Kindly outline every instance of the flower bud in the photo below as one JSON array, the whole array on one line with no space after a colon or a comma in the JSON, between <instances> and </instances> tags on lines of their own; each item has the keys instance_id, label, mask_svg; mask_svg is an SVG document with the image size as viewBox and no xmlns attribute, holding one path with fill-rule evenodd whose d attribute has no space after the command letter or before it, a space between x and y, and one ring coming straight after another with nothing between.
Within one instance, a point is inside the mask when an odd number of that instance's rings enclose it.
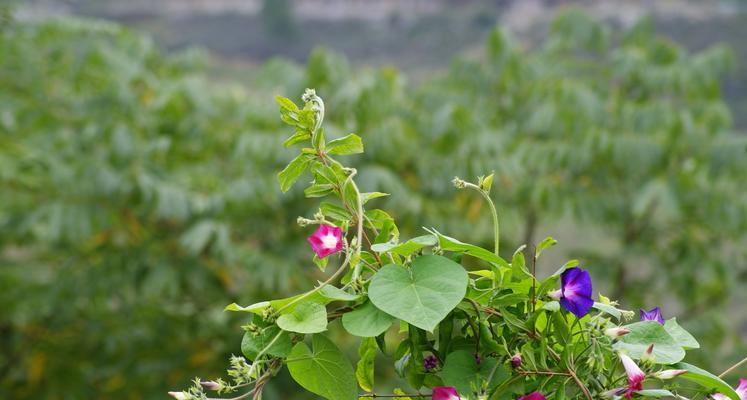
<instances>
[{"instance_id":1,"label":"flower bud","mask_svg":"<svg viewBox=\"0 0 747 400\"><path fill-rule=\"evenodd\" d=\"M304 227L309 225L315 222L315 221L302 217L298 217L297 219L297 223L300 227Z\"/></svg>"},{"instance_id":2,"label":"flower bud","mask_svg":"<svg viewBox=\"0 0 747 400\"><path fill-rule=\"evenodd\" d=\"M462 189L466 187L466 182L463 180L457 177L455 177L452 181L453 185L458 189Z\"/></svg>"},{"instance_id":3,"label":"flower bud","mask_svg":"<svg viewBox=\"0 0 747 400\"><path fill-rule=\"evenodd\" d=\"M658 379L664 380L671 379L678 376L688 372L687 370L675 369L668 369L670 370L666 370L660 371L652 375Z\"/></svg>"},{"instance_id":4,"label":"flower bud","mask_svg":"<svg viewBox=\"0 0 747 400\"><path fill-rule=\"evenodd\" d=\"M609 328L604 331L605 335L613 339L623 336L631 332L630 331L630 330L624 327L612 327L614 328Z\"/></svg>"},{"instance_id":5,"label":"flower bud","mask_svg":"<svg viewBox=\"0 0 747 400\"><path fill-rule=\"evenodd\" d=\"M187 400L188 398L188 396L183 392L168 392L169 395L178 400Z\"/></svg>"},{"instance_id":6,"label":"flower bud","mask_svg":"<svg viewBox=\"0 0 747 400\"><path fill-rule=\"evenodd\" d=\"M640 361L644 363L653 363L654 359L653 353L654 345L655 344L651 344L643 353L640 358Z\"/></svg>"},{"instance_id":7,"label":"flower bud","mask_svg":"<svg viewBox=\"0 0 747 400\"><path fill-rule=\"evenodd\" d=\"M431 355L429 356L428 356L423 359L423 363L424 369L428 372L437 368L439 364L438 360L435 356Z\"/></svg>"},{"instance_id":8,"label":"flower bud","mask_svg":"<svg viewBox=\"0 0 747 400\"><path fill-rule=\"evenodd\" d=\"M517 369L515 368L519 368L522 364L522 358L520 353L517 353L511 357L510 361L512 368Z\"/></svg>"},{"instance_id":9,"label":"flower bud","mask_svg":"<svg viewBox=\"0 0 747 400\"><path fill-rule=\"evenodd\" d=\"M562 292L559 288L558 290L552 291L547 293L547 295L551 298L555 300L558 300L562 298Z\"/></svg>"}]
</instances>

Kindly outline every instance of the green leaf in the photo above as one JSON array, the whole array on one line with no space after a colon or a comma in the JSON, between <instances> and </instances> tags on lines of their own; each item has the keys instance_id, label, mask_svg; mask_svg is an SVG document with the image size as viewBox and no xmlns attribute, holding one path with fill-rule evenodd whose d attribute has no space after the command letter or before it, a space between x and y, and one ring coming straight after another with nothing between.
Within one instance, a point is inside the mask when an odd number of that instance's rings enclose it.
<instances>
[{"instance_id":1,"label":"green leaf","mask_svg":"<svg viewBox=\"0 0 747 400\"><path fill-rule=\"evenodd\" d=\"M306 390L330 400L352 400L357 399L357 390L356 377L352 366L342 353L329 339L322 335L317 334L312 337L312 350L303 342L297 343L293 348L286 362L289 371L293 379Z\"/></svg>"},{"instance_id":2,"label":"green leaf","mask_svg":"<svg viewBox=\"0 0 747 400\"><path fill-rule=\"evenodd\" d=\"M352 294L345 291L341 289L331 285L325 285L318 291L322 296L329 300L344 301L354 301L361 297L357 294Z\"/></svg>"},{"instance_id":3,"label":"green leaf","mask_svg":"<svg viewBox=\"0 0 747 400\"><path fill-rule=\"evenodd\" d=\"M326 150L327 153L333 155L345 155L362 153L364 150L362 141L360 137L352 133L340 139L333 140L327 143Z\"/></svg>"},{"instance_id":4,"label":"green leaf","mask_svg":"<svg viewBox=\"0 0 747 400\"><path fill-rule=\"evenodd\" d=\"M310 160L309 156L305 154L301 154L292 160L278 175L278 179L282 192L287 192L293 184L304 172Z\"/></svg>"},{"instance_id":5,"label":"green leaf","mask_svg":"<svg viewBox=\"0 0 747 400\"><path fill-rule=\"evenodd\" d=\"M663 389L648 389L644 390L640 390L635 392L637 395L644 397L652 397L656 398L667 397L675 397L674 394L667 390Z\"/></svg>"},{"instance_id":6,"label":"green leaf","mask_svg":"<svg viewBox=\"0 0 747 400\"><path fill-rule=\"evenodd\" d=\"M323 197L330 194L334 192L334 186L331 184L317 184L315 183L305 189L304 193L307 198L312 198Z\"/></svg>"},{"instance_id":7,"label":"green leaf","mask_svg":"<svg viewBox=\"0 0 747 400\"><path fill-rule=\"evenodd\" d=\"M560 305L558 301L549 301L551 302L544 303L541 308L548 311L555 312L559 311L560 309Z\"/></svg>"},{"instance_id":8,"label":"green leaf","mask_svg":"<svg viewBox=\"0 0 747 400\"><path fill-rule=\"evenodd\" d=\"M674 365L673 368L689 371L677 377L682 378L696 383L711 392L718 392L723 394L734 400L740 400L740 396L736 393L732 387L718 377L702 369L687 363L681 362Z\"/></svg>"},{"instance_id":9,"label":"green leaf","mask_svg":"<svg viewBox=\"0 0 747 400\"><path fill-rule=\"evenodd\" d=\"M270 347L264 352L273 356L280 357L286 357L290 352L292 348L291 338L288 332L283 331L277 326L273 325L263 329L257 334L250 332L245 332L241 344L241 351L249 360L254 360L258 353L273 341L277 335L280 335Z\"/></svg>"},{"instance_id":10,"label":"green leaf","mask_svg":"<svg viewBox=\"0 0 747 400\"><path fill-rule=\"evenodd\" d=\"M326 147L324 132L324 128L319 128L316 132L312 137L312 144L313 148L320 152L324 151ZM313 123L309 126L313 126Z\"/></svg>"},{"instance_id":11,"label":"green leaf","mask_svg":"<svg viewBox=\"0 0 747 400\"><path fill-rule=\"evenodd\" d=\"M365 204L370 200L377 198L389 196L390 195L389 193L377 192L364 192L366 193L361 193L361 200L363 204Z\"/></svg>"},{"instance_id":12,"label":"green leaf","mask_svg":"<svg viewBox=\"0 0 747 400\"><path fill-rule=\"evenodd\" d=\"M479 365L471 351L465 350L457 350L447 355L443 368L440 374L446 386L454 386L460 394L472 393L472 385L480 383L486 379L490 372L497 362L495 358L484 357ZM492 383L498 383L495 378Z\"/></svg>"},{"instance_id":13,"label":"green leaf","mask_svg":"<svg viewBox=\"0 0 747 400\"><path fill-rule=\"evenodd\" d=\"M406 257L419 250L425 247L437 245L437 239L432 235L424 235L422 236L416 237L404 243L393 243L391 242L375 244L371 247L372 250L379 253L390 252Z\"/></svg>"},{"instance_id":14,"label":"green leaf","mask_svg":"<svg viewBox=\"0 0 747 400\"><path fill-rule=\"evenodd\" d=\"M666 364L670 364L679 362L684 358L685 352L682 348L669 334L662 325L655 321L642 321L624 326L631 331L624 336L623 335L613 347L617 350L625 350L630 357L638 359L652 343L654 346L653 354L655 363Z\"/></svg>"},{"instance_id":15,"label":"green leaf","mask_svg":"<svg viewBox=\"0 0 747 400\"><path fill-rule=\"evenodd\" d=\"M294 303L292 306L284 307L288 304L296 301L296 299L302 296L307 296L303 293L291 297L269 301L263 301L244 307L237 304L233 303L225 307L224 311L232 311L249 312L260 316L267 308L272 307L276 310L283 308L282 314L290 313L291 312L302 303ZM326 304L332 301L325 297L318 291L306 297L305 300Z\"/></svg>"},{"instance_id":16,"label":"green leaf","mask_svg":"<svg viewBox=\"0 0 747 400\"><path fill-rule=\"evenodd\" d=\"M281 111L283 111L298 112L299 110L298 106L291 100L287 98L280 96L276 96L275 98L278 104L280 105Z\"/></svg>"},{"instance_id":17,"label":"green leaf","mask_svg":"<svg viewBox=\"0 0 747 400\"><path fill-rule=\"evenodd\" d=\"M374 366L377 347L376 342L374 338L363 338L358 349L358 354L360 358L357 364L355 373L358 384L365 392L372 392L374 387Z\"/></svg>"},{"instance_id":18,"label":"green leaf","mask_svg":"<svg viewBox=\"0 0 747 400\"><path fill-rule=\"evenodd\" d=\"M320 258L316 255L314 255L313 260L314 264L323 272L324 272L328 263L329 258L328 257L322 258Z\"/></svg>"},{"instance_id":19,"label":"green leaf","mask_svg":"<svg viewBox=\"0 0 747 400\"><path fill-rule=\"evenodd\" d=\"M301 130L296 130L294 134L290 137L284 141L283 145L285 146L283 147L289 147L293 145L294 144L308 140L312 137L311 136L307 131Z\"/></svg>"},{"instance_id":20,"label":"green leaf","mask_svg":"<svg viewBox=\"0 0 747 400\"><path fill-rule=\"evenodd\" d=\"M522 244L514 253L512 259L511 265L513 276L520 279L527 278L532 278L531 273L527 269L525 263L525 259L523 251L526 246Z\"/></svg>"},{"instance_id":21,"label":"green leaf","mask_svg":"<svg viewBox=\"0 0 747 400\"><path fill-rule=\"evenodd\" d=\"M325 306L321 303L310 301L300 303L291 313L281 315L277 320L277 325L282 329L286 331L308 334L309 333L318 333L326 330L327 324L327 314Z\"/></svg>"},{"instance_id":22,"label":"green leaf","mask_svg":"<svg viewBox=\"0 0 747 400\"><path fill-rule=\"evenodd\" d=\"M621 311L611 305L598 302L593 303L593 308L606 313L614 317L619 320L621 317Z\"/></svg>"},{"instance_id":23,"label":"green leaf","mask_svg":"<svg viewBox=\"0 0 747 400\"><path fill-rule=\"evenodd\" d=\"M336 221L349 221L352 217L350 213L342 207L326 202L322 202L320 205L320 209L324 216L332 219Z\"/></svg>"},{"instance_id":24,"label":"green leaf","mask_svg":"<svg viewBox=\"0 0 747 400\"><path fill-rule=\"evenodd\" d=\"M486 261L491 262L507 267L509 266L507 262L492 252L477 246L465 243L453 238L441 234L434 229L429 230L425 229L435 235L438 239L439 245L443 250L463 253Z\"/></svg>"},{"instance_id":25,"label":"green leaf","mask_svg":"<svg viewBox=\"0 0 747 400\"><path fill-rule=\"evenodd\" d=\"M467 273L460 265L442 256L427 255L416 258L412 263L410 270L398 265L389 264L383 267L374 275L369 287L369 297L375 306L387 313L420 328L431 332L463 298L466 292L468 281Z\"/></svg>"},{"instance_id":26,"label":"green leaf","mask_svg":"<svg viewBox=\"0 0 747 400\"><path fill-rule=\"evenodd\" d=\"M392 324L395 318L377 308L369 301L352 311L344 314L342 317L342 325L348 332L356 336L365 337L372 337L377 336L386 331Z\"/></svg>"},{"instance_id":27,"label":"green leaf","mask_svg":"<svg viewBox=\"0 0 747 400\"><path fill-rule=\"evenodd\" d=\"M539 258L542 252L546 249L556 244L557 244L557 240L551 237L546 237L545 239L540 242L537 246L535 250L535 258Z\"/></svg>"},{"instance_id":28,"label":"green leaf","mask_svg":"<svg viewBox=\"0 0 747 400\"><path fill-rule=\"evenodd\" d=\"M696 349L700 348L700 346L696 339L688 332L677 323L676 318L673 318L666 321L664 327L667 332L672 336L676 342L686 350L691 349Z\"/></svg>"}]
</instances>

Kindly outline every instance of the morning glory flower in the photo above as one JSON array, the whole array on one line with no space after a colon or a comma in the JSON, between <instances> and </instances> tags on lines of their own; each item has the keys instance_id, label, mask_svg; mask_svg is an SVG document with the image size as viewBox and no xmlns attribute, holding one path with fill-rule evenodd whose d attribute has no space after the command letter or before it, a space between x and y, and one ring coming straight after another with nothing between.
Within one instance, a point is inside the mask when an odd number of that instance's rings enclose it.
<instances>
[{"instance_id":1,"label":"morning glory flower","mask_svg":"<svg viewBox=\"0 0 747 400\"><path fill-rule=\"evenodd\" d=\"M527 395L520 397L519 400L546 400L546 399L543 394L542 394L538 392L534 392Z\"/></svg>"},{"instance_id":2,"label":"morning glory flower","mask_svg":"<svg viewBox=\"0 0 747 400\"><path fill-rule=\"evenodd\" d=\"M625 394L626 399L630 399L633 392L640 390L642 390L642 382L645 378L645 374L638 366L630 357L623 353L618 353L619 356L622 362L628 377L628 382L629 386Z\"/></svg>"},{"instance_id":3,"label":"morning glory flower","mask_svg":"<svg viewBox=\"0 0 747 400\"><path fill-rule=\"evenodd\" d=\"M315 232L310 236L307 239L313 250L320 259L332 254L336 253L342 250L343 245L342 238L342 232L341 228L325 224L321 224Z\"/></svg>"},{"instance_id":4,"label":"morning glory flower","mask_svg":"<svg viewBox=\"0 0 747 400\"><path fill-rule=\"evenodd\" d=\"M650 320L659 322L660 324L664 325L665 322L661 314L659 307L654 307L651 311L647 311L643 309L640 309L640 317L641 321L646 321Z\"/></svg>"},{"instance_id":5,"label":"morning glory flower","mask_svg":"<svg viewBox=\"0 0 747 400\"><path fill-rule=\"evenodd\" d=\"M735 390L741 400L747 400L747 379L741 378L738 386ZM710 397L714 400L730 400L730 398L720 393L717 393Z\"/></svg>"},{"instance_id":6,"label":"morning glory flower","mask_svg":"<svg viewBox=\"0 0 747 400\"><path fill-rule=\"evenodd\" d=\"M594 304L594 300L591 298L592 290L592 284L590 276L588 272L579 268L575 267L565 270L561 275L561 289L549 294L553 298L557 299L564 308L580 318L587 314Z\"/></svg>"},{"instance_id":7,"label":"morning glory flower","mask_svg":"<svg viewBox=\"0 0 747 400\"><path fill-rule=\"evenodd\" d=\"M434 387L432 390L432 400L461 400L455 388L453 387Z\"/></svg>"}]
</instances>

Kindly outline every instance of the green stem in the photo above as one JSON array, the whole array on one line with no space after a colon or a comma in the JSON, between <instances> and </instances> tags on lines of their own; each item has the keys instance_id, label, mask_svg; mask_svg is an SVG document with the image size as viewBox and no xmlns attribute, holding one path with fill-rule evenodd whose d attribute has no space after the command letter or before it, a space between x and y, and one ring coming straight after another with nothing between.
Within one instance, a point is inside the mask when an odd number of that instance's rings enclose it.
<instances>
[{"instance_id":1,"label":"green stem","mask_svg":"<svg viewBox=\"0 0 747 400\"><path fill-rule=\"evenodd\" d=\"M293 300L281 307L277 311L278 313L299 302L307 298L320 290L325 286L331 283L343 274L348 265L351 256L347 256L342 264L338 270L329 278L311 291L307 292Z\"/></svg>"},{"instance_id":2,"label":"green stem","mask_svg":"<svg viewBox=\"0 0 747 400\"><path fill-rule=\"evenodd\" d=\"M500 230L497 210L493 201L490 197L489 193L478 186L469 182L465 182L465 187L473 189L479 192L484 198L488 204L491 212L494 230L494 253L499 256Z\"/></svg>"},{"instance_id":3,"label":"green stem","mask_svg":"<svg viewBox=\"0 0 747 400\"><path fill-rule=\"evenodd\" d=\"M717 377L722 378L742 365L746 363L747 363L747 357L745 357L745 358L733 365L723 372Z\"/></svg>"}]
</instances>

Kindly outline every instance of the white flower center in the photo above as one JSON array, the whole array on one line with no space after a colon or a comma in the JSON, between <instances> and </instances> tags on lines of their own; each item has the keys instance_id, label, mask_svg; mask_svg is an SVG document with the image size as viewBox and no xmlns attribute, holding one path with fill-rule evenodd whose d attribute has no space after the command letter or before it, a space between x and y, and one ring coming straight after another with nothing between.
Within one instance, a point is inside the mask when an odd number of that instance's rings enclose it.
<instances>
[{"instance_id":1,"label":"white flower center","mask_svg":"<svg viewBox=\"0 0 747 400\"><path fill-rule=\"evenodd\" d=\"M338 240L336 236L332 233L331 233L321 237L322 244L324 248L329 249L334 249L336 248L338 244Z\"/></svg>"}]
</instances>

